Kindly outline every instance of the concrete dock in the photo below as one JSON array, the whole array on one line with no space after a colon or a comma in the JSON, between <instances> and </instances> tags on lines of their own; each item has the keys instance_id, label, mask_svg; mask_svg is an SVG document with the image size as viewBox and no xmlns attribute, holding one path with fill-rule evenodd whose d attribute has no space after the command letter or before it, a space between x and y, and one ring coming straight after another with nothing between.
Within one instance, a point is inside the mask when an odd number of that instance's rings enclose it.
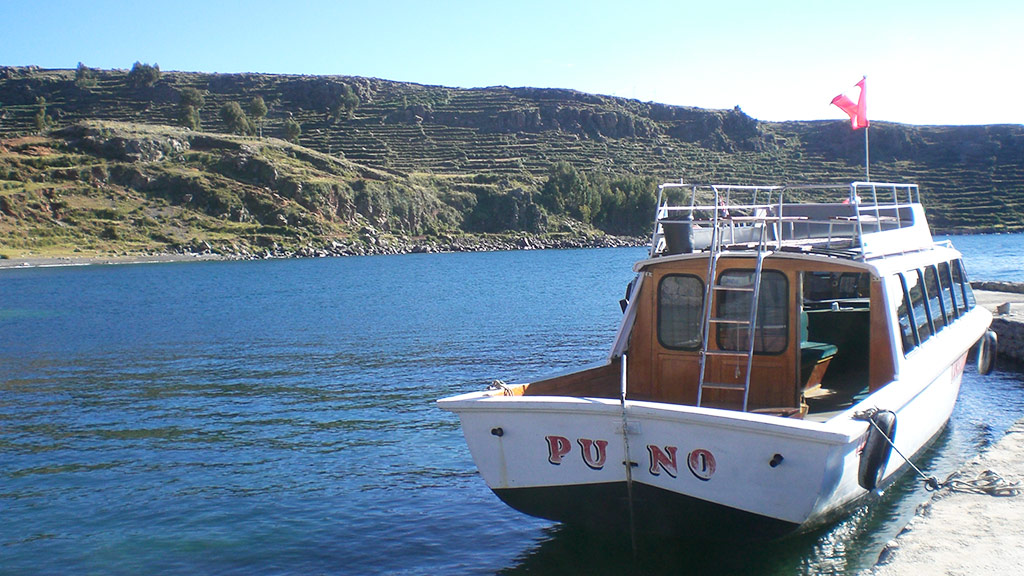
<instances>
[{"instance_id":1,"label":"concrete dock","mask_svg":"<svg viewBox=\"0 0 1024 576\"><path fill-rule=\"evenodd\" d=\"M971 284L975 287L974 293L979 304L984 306L992 312L994 316L992 328L998 335L1000 357L1019 363L1024 363L1024 284L1020 283L996 282L979 282Z\"/></svg>"},{"instance_id":2,"label":"concrete dock","mask_svg":"<svg viewBox=\"0 0 1024 576\"><path fill-rule=\"evenodd\" d=\"M1024 495L1000 496L942 489L920 507L914 519L881 553L878 564L868 573L872 576L977 575L1020 574L1024 569L1024 550L1022 532L1024 525ZM973 480L986 471L997 472L1007 487L1024 479L1024 423L1018 422L1010 428L1001 440L958 471L960 480Z\"/></svg>"},{"instance_id":3,"label":"concrete dock","mask_svg":"<svg viewBox=\"0 0 1024 576\"><path fill-rule=\"evenodd\" d=\"M1020 574L1024 571L1024 494L1012 495L1014 482L1024 488L1024 418L1012 426L1001 440L960 468L957 478L962 481L980 479L988 470L998 474L997 495L943 488L919 508L915 519L882 551L877 565L866 573L872 576L883 576ZM975 293L978 303L990 309L995 316L992 327L998 334L1000 359L996 362L1024 362L1024 284L977 283Z\"/></svg>"}]
</instances>

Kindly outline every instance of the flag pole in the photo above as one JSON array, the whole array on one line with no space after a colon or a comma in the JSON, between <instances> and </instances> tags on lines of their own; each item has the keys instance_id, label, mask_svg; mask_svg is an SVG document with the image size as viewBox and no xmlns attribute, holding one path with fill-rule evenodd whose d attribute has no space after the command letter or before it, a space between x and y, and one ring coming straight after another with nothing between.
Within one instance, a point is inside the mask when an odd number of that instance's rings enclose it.
<instances>
[{"instance_id":1,"label":"flag pole","mask_svg":"<svg viewBox=\"0 0 1024 576\"><path fill-rule=\"evenodd\" d=\"M868 134L869 130L869 126L865 126L864 130L865 138L865 165L866 177L865 181L870 182L869 155L869 139Z\"/></svg>"}]
</instances>

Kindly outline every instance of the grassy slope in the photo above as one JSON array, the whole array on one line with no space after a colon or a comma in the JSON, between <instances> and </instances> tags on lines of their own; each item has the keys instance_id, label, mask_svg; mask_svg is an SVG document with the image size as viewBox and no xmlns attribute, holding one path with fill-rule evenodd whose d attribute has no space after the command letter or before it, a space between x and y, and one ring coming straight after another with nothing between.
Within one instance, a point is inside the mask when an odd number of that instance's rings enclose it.
<instances>
[{"instance_id":1,"label":"grassy slope","mask_svg":"<svg viewBox=\"0 0 1024 576\"><path fill-rule=\"evenodd\" d=\"M0 140L0 253L8 257L42 255L212 251L234 255L274 253L286 254L332 246L338 251L363 252L371 238L374 244L393 236L413 236L442 229L457 230L455 211L437 198L430 180L392 175L272 138L256 139L137 124L89 122L38 136Z\"/></svg>"},{"instance_id":2,"label":"grassy slope","mask_svg":"<svg viewBox=\"0 0 1024 576\"><path fill-rule=\"evenodd\" d=\"M493 88L465 90L361 78L167 73L151 88L128 88L125 71L99 71L89 87L75 85L74 71L4 68L0 74L0 188L0 254L82 251L100 253L216 249L238 254L342 245L356 252L383 238L435 237L511 227L483 209L484 199L506 199L525 190L528 204L552 163L565 159L581 170L615 175L634 174L695 181L767 182L848 181L862 177L863 135L840 122L760 123L739 112L679 108L559 90ZM918 127L875 122L871 130L873 180L918 180L934 226L962 231L1018 230L1024 227L1024 129L1020 126ZM258 94L270 105L262 140L225 135L216 111L227 101L246 102ZM175 128L179 90L191 86L206 91L202 133ZM352 114L334 119L325 111L345 83L359 95L360 105ZM32 136L38 96L46 97L48 113L62 130L40 137ZM301 122L301 147L278 140L289 117ZM562 220L552 215L545 230L559 232ZM92 119L104 122L67 128Z\"/></svg>"}]
</instances>

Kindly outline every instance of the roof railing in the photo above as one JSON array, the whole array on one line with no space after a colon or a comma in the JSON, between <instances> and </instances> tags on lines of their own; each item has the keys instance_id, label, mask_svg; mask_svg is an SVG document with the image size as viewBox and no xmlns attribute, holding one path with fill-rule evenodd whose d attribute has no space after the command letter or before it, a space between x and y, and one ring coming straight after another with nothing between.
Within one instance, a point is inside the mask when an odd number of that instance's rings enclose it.
<instances>
[{"instance_id":1,"label":"roof railing","mask_svg":"<svg viewBox=\"0 0 1024 576\"><path fill-rule=\"evenodd\" d=\"M866 256L864 239L866 235L915 226L914 206L921 203L917 184L862 182L839 185L786 185L764 186L728 185L698 185L679 182L659 185L650 257L705 249L710 240L711 227L717 226L728 243L738 246L749 243L761 227L768 227L768 236L778 249L790 246L829 251L842 251L862 259Z\"/></svg>"}]
</instances>

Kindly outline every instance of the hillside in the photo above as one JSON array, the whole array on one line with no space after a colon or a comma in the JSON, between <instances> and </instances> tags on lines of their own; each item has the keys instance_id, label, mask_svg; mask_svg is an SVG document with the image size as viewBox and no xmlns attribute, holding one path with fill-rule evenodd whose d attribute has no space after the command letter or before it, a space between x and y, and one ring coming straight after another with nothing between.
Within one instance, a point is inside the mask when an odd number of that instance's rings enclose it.
<instances>
[{"instance_id":1,"label":"hillside","mask_svg":"<svg viewBox=\"0 0 1024 576\"><path fill-rule=\"evenodd\" d=\"M456 248L477 242L561 244L607 233L637 235L646 234L657 180L781 183L860 180L864 137L841 121L767 123L752 118L740 111L676 107L562 90L500 87L459 89L350 77L165 72L138 64L133 70L44 70L32 67L0 67L0 254L56 252L220 251L236 255L276 253L356 253ZM913 126L876 122L871 125L872 179L918 181L933 226L952 232L1024 230L1024 126ZM241 123L221 110L234 101L250 114ZM250 103L258 96L267 106L261 123ZM199 107L186 108L199 94Z\"/></svg>"}]
</instances>

